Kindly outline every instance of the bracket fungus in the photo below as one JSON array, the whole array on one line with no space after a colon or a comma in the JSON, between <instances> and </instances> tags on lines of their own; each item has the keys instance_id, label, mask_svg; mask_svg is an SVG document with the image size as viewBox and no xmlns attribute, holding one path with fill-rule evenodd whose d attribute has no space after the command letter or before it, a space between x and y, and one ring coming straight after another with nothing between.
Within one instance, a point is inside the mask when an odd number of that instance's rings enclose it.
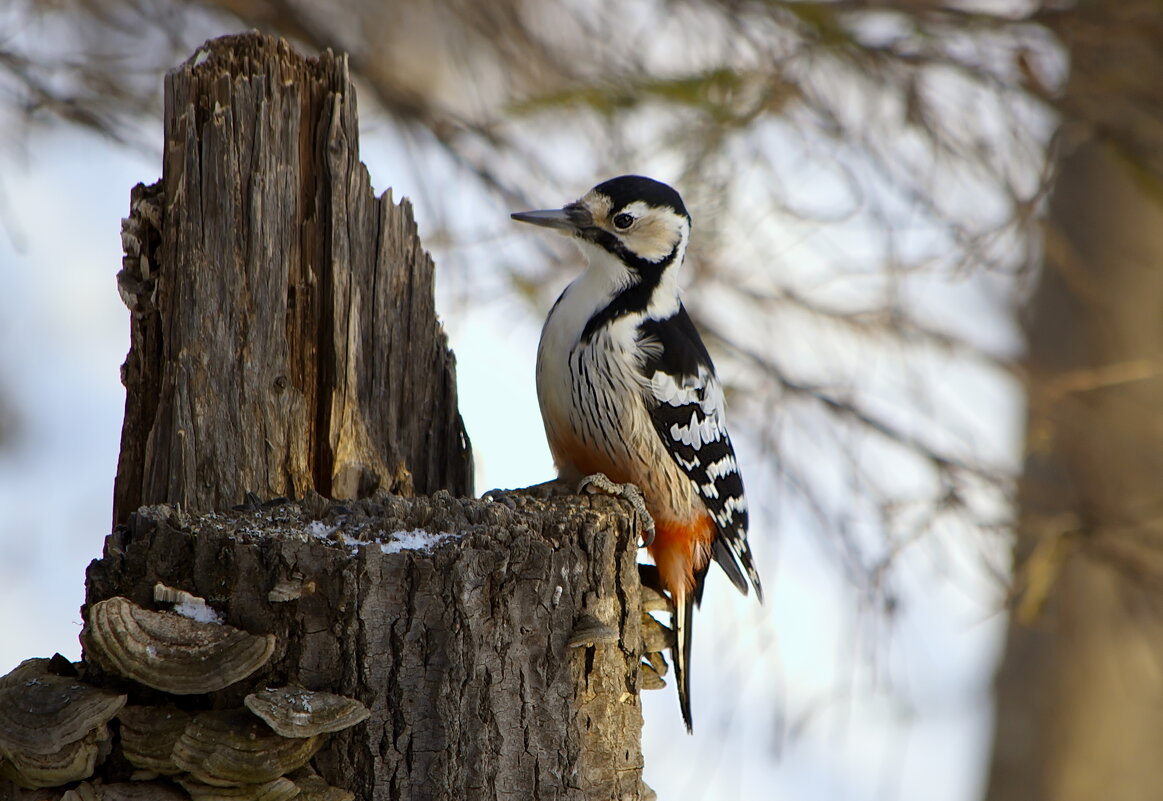
<instances>
[{"instance_id":1,"label":"bracket fungus","mask_svg":"<svg viewBox=\"0 0 1163 801\"><path fill-rule=\"evenodd\" d=\"M215 786L258 785L270 782L306 764L322 744L322 737L286 738L275 733L262 721L245 710L230 710L198 713L173 745L173 758L176 766L198 781Z\"/></svg>"},{"instance_id":2,"label":"bracket fungus","mask_svg":"<svg viewBox=\"0 0 1163 801\"><path fill-rule=\"evenodd\" d=\"M33 789L59 786L91 776L104 746L108 744L108 727L102 726L78 740L63 745L60 749L45 755L32 752L5 752L5 760L0 760L0 774L22 787Z\"/></svg>"},{"instance_id":3,"label":"bracket fungus","mask_svg":"<svg viewBox=\"0 0 1163 801\"><path fill-rule=\"evenodd\" d=\"M116 716L120 722L120 742L123 755L138 771L133 778L140 779L174 775L180 772L172 757L173 746L184 731L192 718L191 714L171 706L127 706Z\"/></svg>"},{"instance_id":4,"label":"bracket fungus","mask_svg":"<svg viewBox=\"0 0 1163 801\"><path fill-rule=\"evenodd\" d=\"M285 687L268 689L246 695L244 705L253 713L264 721L279 735L289 738L300 738L336 732L353 726L367 719L371 713L359 700L327 692L310 691L296 687Z\"/></svg>"},{"instance_id":5,"label":"bracket fungus","mask_svg":"<svg viewBox=\"0 0 1163 801\"><path fill-rule=\"evenodd\" d=\"M45 676L54 675L50 668L51 658L30 658L24 660L15 668L7 674L0 677L0 690L23 684L31 680Z\"/></svg>"},{"instance_id":6,"label":"bracket fungus","mask_svg":"<svg viewBox=\"0 0 1163 801\"><path fill-rule=\"evenodd\" d=\"M0 774L24 788L51 787L88 778L108 747L109 737L106 724L125 704L126 696L95 688L75 679L48 674L34 675L34 666L26 662L15 670L22 672L23 681L7 684L0 692Z\"/></svg>"},{"instance_id":7,"label":"bracket fungus","mask_svg":"<svg viewBox=\"0 0 1163 801\"><path fill-rule=\"evenodd\" d=\"M300 792L296 797L297 801L354 801L355 796L351 791L329 785L325 780L316 775L293 778Z\"/></svg>"},{"instance_id":8,"label":"bracket fungus","mask_svg":"<svg viewBox=\"0 0 1163 801\"><path fill-rule=\"evenodd\" d=\"M567 647L573 648L578 647L588 647L601 643L616 643L619 639L619 635L616 629L599 621L591 615L585 613L577 622L567 641Z\"/></svg>"},{"instance_id":9,"label":"bracket fungus","mask_svg":"<svg viewBox=\"0 0 1163 801\"><path fill-rule=\"evenodd\" d=\"M141 781L105 783L99 781L89 782L85 781L69 790L60 797L59 801L189 801L188 795L175 785ZM27 801L42 801L43 796Z\"/></svg>"},{"instance_id":10,"label":"bracket fungus","mask_svg":"<svg viewBox=\"0 0 1163 801\"><path fill-rule=\"evenodd\" d=\"M211 785L191 779L182 779L178 781L189 795L191 801L287 801L300 795L300 790L294 782L282 776L271 781L260 784L242 785L228 787Z\"/></svg>"},{"instance_id":11,"label":"bracket fungus","mask_svg":"<svg viewBox=\"0 0 1163 801\"><path fill-rule=\"evenodd\" d=\"M120 595L94 604L89 608L88 623L82 636L87 651L109 670L155 689L178 695L200 694L220 690L252 674L267 662L273 652L276 641L274 635L254 635L227 625L197 621L174 613L149 611Z\"/></svg>"},{"instance_id":12,"label":"bracket fungus","mask_svg":"<svg viewBox=\"0 0 1163 801\"><path fill-rule=\"evenodd\" d=\"M0 749L46 754L59 749L63 744L77 740L109 721L125 704L127 696L96 688L75 679L46 675L0 690Z\"/></svg>"},{"instance_id":13,"label":"bracket fungus","mask_svg":"<svg viewBox=\"0 0 1163 801\"><path fill-rule=\"evenodd\" d=\"M192 594L186 591L168 586L158 581L154 587L153 597L155 602L172 604L174 612L186 617L203 622L222 623L221 617L207 602L204 598Z\"/></svg>"}]
</instances>

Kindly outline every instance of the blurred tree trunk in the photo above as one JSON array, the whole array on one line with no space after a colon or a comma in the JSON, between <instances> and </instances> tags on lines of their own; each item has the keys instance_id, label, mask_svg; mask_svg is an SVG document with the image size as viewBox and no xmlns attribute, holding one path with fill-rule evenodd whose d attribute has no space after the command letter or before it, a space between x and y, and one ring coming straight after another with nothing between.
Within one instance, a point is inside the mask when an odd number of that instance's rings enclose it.
<instances>
[{"instance_id":1,"label":"blurred tree trunk","mask_svg":"<svg viewBox=\"0 0 1163 801\"><path fill-rule=\"evenodd\" d=\"M989 801L1147 801L1163 794L1163 759L1159 758L1163 722L1163 324L1163 82L1163 29L1157 4L1100 2L1067 13L1059 30L1072 55L1072 74L1062 100L1065 117L1046 234L1044 268L1027 311L1029 417L1015 562L1018 596L996 685L997 720L988 796Z\"/></svg>"}]
</instances>

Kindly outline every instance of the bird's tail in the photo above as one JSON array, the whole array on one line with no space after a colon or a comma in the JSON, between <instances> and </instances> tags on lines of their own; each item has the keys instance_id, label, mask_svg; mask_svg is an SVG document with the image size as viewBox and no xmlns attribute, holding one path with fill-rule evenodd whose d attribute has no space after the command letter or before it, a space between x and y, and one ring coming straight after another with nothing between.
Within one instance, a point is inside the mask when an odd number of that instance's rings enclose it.
<instances>
[{"instance_id":1,"label":"bird's tail","mask_svg":"<svg viewBox=\"0 0 1163 801\"><path fill-rule=\"evenodd\" d=\"M692 635L691 628L695 600L694 593L687 592L675 598L674 629L675 643L673 651L673 657L675 665L675 675L681 712L689 734L693 731L690 698L690 678L689 669L691 654Z\"/></svg>"}]
</instances>

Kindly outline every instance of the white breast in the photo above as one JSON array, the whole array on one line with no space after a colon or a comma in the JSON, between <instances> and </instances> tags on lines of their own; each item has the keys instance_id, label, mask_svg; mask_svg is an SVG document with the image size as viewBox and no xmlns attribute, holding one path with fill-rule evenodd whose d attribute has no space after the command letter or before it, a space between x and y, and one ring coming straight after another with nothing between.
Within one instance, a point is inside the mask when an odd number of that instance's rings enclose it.
<instances>
[{"instance_id":1,"label":"white breast","mask_svg":"<svg viewBox=\"0 0 1163 801\"><path fill-rule=\"evenodd\" d=\"M591 317L610 300L605 295L596 291L594 271L588 270L567 288L550 314L542 331L537 363L537 385L539 401L548 439L562 477L571 482L580 478L579 471L566 454L564 444L571 442L602 455L598 459L623 464L632 458L632 442L640 445L650 423L642 398L644 380L636 368L634 353L638 315L627 315L605 326L586 342L581 342L582 333Z\"/></svg>"},{"instance_id":2,"label":"white breast","mask_svg":"<svg viewBox=\"0 0 1163 801\"><path fill-rule=\"evenodd\" d=\"M595 309L593 288L586 286L588 271L568 287L552 310L542 332L537 361L537 392L547 436L561 478L572 485L594 468L623 481L632 481L645 491L653 514L664 509L669 518L694 504L693 486L679 470L654 427L646 402L651 386L640 370L641 355L637 341L637 327L645 315L628 314L601 328L584 344L580 338L593 314L608 303L608 299ZM572 449L579 448L589 455L588 466L577 465Z\"/></svg>"}]
</instances>

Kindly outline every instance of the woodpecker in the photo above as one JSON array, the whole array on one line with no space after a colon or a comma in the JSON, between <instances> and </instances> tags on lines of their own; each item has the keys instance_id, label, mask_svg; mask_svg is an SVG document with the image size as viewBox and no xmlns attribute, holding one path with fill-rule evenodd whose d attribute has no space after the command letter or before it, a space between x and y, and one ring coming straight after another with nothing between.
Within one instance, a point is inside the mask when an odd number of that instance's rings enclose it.
<instances>
[{"instance_id":1,"label":"woodpecker","mask_svg":"<svg viewBox=\"0 0 1163 801\"><path fill-rule=\"evenodd\" d=\"M742 480L726 425L723 392L706 347L682 303L677 278L690 235L691 219L676 189L643 176L629 175L607 180L564 208L512 213L514 220L554 229L572 238L587 259L586 268L555 301L542 329L536 364L537 393L548 442L560 479L581 488L588 484L625 494L640 489L655 530L647 547L674 607L674 660L680 707L688 731L692 730L689 669L693 609L701 600L705 579L712 557L741 592L748 593L748 579L762 602L762 588L747 541L748 513Z\"/></svg>"}]
</instances>

